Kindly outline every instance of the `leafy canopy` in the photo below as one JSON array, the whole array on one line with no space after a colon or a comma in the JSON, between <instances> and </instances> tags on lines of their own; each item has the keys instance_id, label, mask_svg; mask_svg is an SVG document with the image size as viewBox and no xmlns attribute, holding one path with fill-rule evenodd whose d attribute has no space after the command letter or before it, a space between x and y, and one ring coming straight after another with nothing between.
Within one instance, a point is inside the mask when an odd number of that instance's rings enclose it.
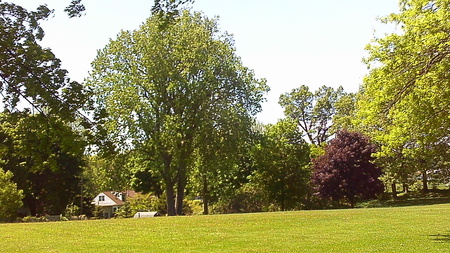
<instances>
[{"instance_id":1,"label":"leafy canopy","mask_svg":"<svg viewBox=\"0 0 450 253\"><path fill-rule=\"evenodd\" d=\"M321 87L315 92L310 91L308 86L303 85L298 88L294 89L289 93L284 94L280 96L279 104L284 108L284 112L287 117L295 121L307 137L307 139L311 144L320 145L325 142L334 134L333 119L338 112L341 119L340 125L344 126L344 122L343 117L351 111L352 104L344 101L343 99L350 95L345 93L342 87L335 89L330 87L324 86ZM346 108L348 106L351 108Z\"/></svg>"},{"instance_id":2,"label":"leafy canopy","mask_svg":"<svg viewBox=\"0 0 450 253\"><path fill-rule=\"evenodd\" d=\"M93 71L88 83L95 93L98 115L103 115L104 126L111 139L115 141L117 150L138 150L147 158L153 175L157 173L164 183L168 201L169 209L174 198L173 191L176 186L177 210L181 213L183 197L188 175L193 166L195 149L211 144L201 140L206 140L216 144L215 137L233 139L232 135L242 131L245 127L230 127L230 123L240 126L249 126L255 114L260 111L264 93L268 90L265 80L259 80L255 78L253 71L243 66L239 57L235 55L234 41L230 35L219 31L216 20L207 18L198 13L183 11L181 15L177 16L168 25L160 26L167 21L159 15L152 16L136 31L123 31L102 50L93 63ZM169 215L173 215L174 210L168 210ZM215 144L210 147L222 148Z\"/></svg>"},{"instance_id":3,"label":"leafy canopy","mask_svg":"<svg viewBox=\"0 0 450 253\"><path fill-rule=\"evenodd\" d=\"M377 38L367 46L369 57L365 60L370 70L369 75L365 78L361 96L358 102L357 120L360 128L382 147L377 155L381 163L389 164L388 171L396 179L412 172L408 169L426 170L440 163L438 158L448 156L449 135L450 123L449 119L450 105L450 25L448 21L450 17L450 0L401 0L400 5L400 12L385 17L382 21L386 23L395 23L399 29L398 33L389 34L382 38ZM409 161L410 165L405 166L405 161Z\"/></svg>"},{"instance_id":4,"label":"leafy canopy","mask_svg":"<svg viewBox=\"0 0 450 253\"><path fill-rule=\"evenodd\" d=\"M396 23L401 28L401 32L377 39L366 47L370 54L366 61L371 70L364 82L363 95L359 102L359 115L368 132L374 131L375 140L379 141L385 145L386 152L409 142L414 142L421 146L442 141L443 138L448 136L449 123L448 116L450 100L449 71L450 24L446 21L450 18L449 0L430 1L423 0L409 1L400 1L401 12L397 14L392 14L385 18L382 22Z\"/></svg>"},{"instance_id":5,"label":"leafy canopy","mask_svg":"<svg viewBox=\"0 0 450 253\"><path fill-rule=\"evenodd\" d=\"M0 3L0 90L5 108L11 111L18 110L17 104L21 101L20 108L30 107L46 115L58 115L63 118L72 120L80 107L84 104L87 98L87 92L82 85L69 79L66 70L61 68L60 60L47 48L42 48L38 43L44 36L44 31L39 25L39 21L47 19L52 12L46 5L39 6L36 11L28 11L20 6L10 3Z\"/></svg>"},{"instance_id":6,"label":"leafy canopy","mask_svg":"<svg viewBox=\"0 0 450 253\"><path fill-rule=\"evenodd\" d=\"M297 126L292 120L283 120L274 125L267 125L260 145L257 145L255 152L255 161L257 168L253 181L266 192L269 202L273 204L282 210L290 210L298 208L301 204L309 190L308 184L310 176L309 163L309 154L310 152L308 144L302 139L302 135Z\"/></svg>"}]
</instances>

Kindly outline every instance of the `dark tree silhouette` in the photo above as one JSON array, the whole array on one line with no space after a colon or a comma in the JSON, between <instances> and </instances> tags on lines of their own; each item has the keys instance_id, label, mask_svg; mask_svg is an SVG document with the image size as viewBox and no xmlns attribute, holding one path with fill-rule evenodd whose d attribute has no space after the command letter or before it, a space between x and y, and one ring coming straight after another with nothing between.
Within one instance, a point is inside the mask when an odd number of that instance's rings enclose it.
<instances>
[{"instance_id":1,"label":"dark tree silhouette","mask_svg":"<svg viewBox=\"0 0 450 253\"><path fill-rule=\"evenodd\" d=\"M368 138L358 132L339 131L336 136L325 148L325 154L313 160L313 167L314 171L312 180L318 196L324 199L331 199L335 201L343 199L347 199L353 208L357 198L374 198L377 194L382 193L384 188L382 182L377 178L382 174L381 169L374 164L372 154L376 149L375 145L371 144Z\"/></svg>"}]
</instances>

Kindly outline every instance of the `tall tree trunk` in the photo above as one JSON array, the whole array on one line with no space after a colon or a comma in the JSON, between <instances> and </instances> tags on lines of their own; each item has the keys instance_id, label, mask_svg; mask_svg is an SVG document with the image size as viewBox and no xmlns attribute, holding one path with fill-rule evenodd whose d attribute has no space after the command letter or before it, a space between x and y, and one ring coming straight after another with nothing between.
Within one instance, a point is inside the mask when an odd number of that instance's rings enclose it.
<instances>
[{"instance_id":1,"label":"tall tree trunk","mask_svg":"<svg viewBox=\"0 0 450 253\"><path fill-rule=\"evenodd\" d=\"M426 192L428 191L428 182L427 173L425 169L422 172L423 187L423 191Z\"/></svg>"},{"instance_id":2,"label":"tall tree trunk","mask_svg":"<svg viewBox=\"0 0 450 253\"><path fill-rule=\"evenodd\" d=\"M177 187L176 204L176 215L183 215L183 209L184 191L184 187L179 186Z\"/></svg>"},{"instance_id":3,"label":"tall tree trunk","mask_svg":"<svg viewBox=\"0 0 450 253\"><path fill-rule=\"evenodd\" d=\"M186 183L186 167L185 165L181 165L179 166L178 175L177 192L176 199L176 214L179 215L183 215L183 206L184 194Z\"/></svg>"},{"instance_id":4,"label":"tall tree trunk","mask_svg":"<svg viewBox=\"0 0 450 253\"><path fill-rule=\"evenodd\" d=\"M174 193L174 189L173 184L166 183L166 189L167 207L167 212L168 216L175 216L176 214L175 208Z\"/></svg>"},{"instance_id":5,"label":"tall tree trunk","mask_svg":"<svg viewBox=\"0 0 450 253\"><path fill-rule=\"evenodd\" d=\"M176 214L174 188L174 181L170 173L171 166L172 160L172 156L167 153L162 152L164 153L161 153L161 157L164 162L164 167L163 171L161 171L166 187L166 193L167 211L167 215L170 216L175 216Z\"/></svg>"},{"instance_id":6,"label":"tall tree trunk","mask_svg":"<svg viewBox=\"0 0 450 253\"><path fill-rule=\"evenodd\" d=\"M193 151L192 146L192 134L188 133L185 138L184 142L182 142L180 148L182 151L179 162L177 176L177 186L176 207L176 211L177 215L183 215L183 202L185 193L185 189L187 182L187 171L189 164L189 158Z\"/></svg>"},{"instance_id":7,"label":"tall tree trunk","mask_svg":"<svg viewBox=\"0 0 450 253\"><path fill-rule=\"evenodd\" d=\"M207 176L205 175L203 175L203 190L202 194L203 202L203 213L204 215L208 215L209 213L209 198L208 185Z\"/></svg>"}]
</instances>

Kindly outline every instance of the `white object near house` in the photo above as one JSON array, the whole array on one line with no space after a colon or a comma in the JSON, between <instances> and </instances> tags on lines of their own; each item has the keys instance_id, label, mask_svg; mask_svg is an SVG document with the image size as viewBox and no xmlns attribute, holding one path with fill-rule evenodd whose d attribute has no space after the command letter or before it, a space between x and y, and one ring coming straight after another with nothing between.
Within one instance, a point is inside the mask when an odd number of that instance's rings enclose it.
<instances>
[{"instance_id":1,"label":"white object near house","mask_svg":"<svg viewBox=\"0 0 450 253\"><path fill-rule=\"evenodd\" d=\"M146 218L155 217L162 216L157 212L137 212L134 216L133 218Z\"/></svg>"},{"instance_id":2,"label":"white object near house","mask_svg":"<svg viewBox=\"0 0 450 253\"><path fill-rule=\"evenodd\" d=\"M95 197L91 203L102 208L104 218L109 218L113 217L115 212L122 206L124 205L124 204L126 193L118 192L112 192L106 191L108 192L103 192L99 194Z\"/></svg>"}]
</instances>

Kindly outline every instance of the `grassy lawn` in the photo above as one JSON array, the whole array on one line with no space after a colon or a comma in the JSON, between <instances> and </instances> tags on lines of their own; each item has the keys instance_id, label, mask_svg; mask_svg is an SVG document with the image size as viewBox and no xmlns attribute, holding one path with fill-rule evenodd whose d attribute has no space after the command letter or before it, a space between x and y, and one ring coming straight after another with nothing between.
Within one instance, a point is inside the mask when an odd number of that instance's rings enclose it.
<instances>
[{"instance_id":1,"label":"grassy lawn","mask_svg":"<svg viewBox=\"0 0 450 253\"><path fill-rule=\"evenodd\" d=\"M120 219L64 222L32 223L0 224L1 252L450 252L450 203L408 207L378 208L267 213L227 215L177 217L165 217L142 219Z\"/></svg>"}]
</instances>

